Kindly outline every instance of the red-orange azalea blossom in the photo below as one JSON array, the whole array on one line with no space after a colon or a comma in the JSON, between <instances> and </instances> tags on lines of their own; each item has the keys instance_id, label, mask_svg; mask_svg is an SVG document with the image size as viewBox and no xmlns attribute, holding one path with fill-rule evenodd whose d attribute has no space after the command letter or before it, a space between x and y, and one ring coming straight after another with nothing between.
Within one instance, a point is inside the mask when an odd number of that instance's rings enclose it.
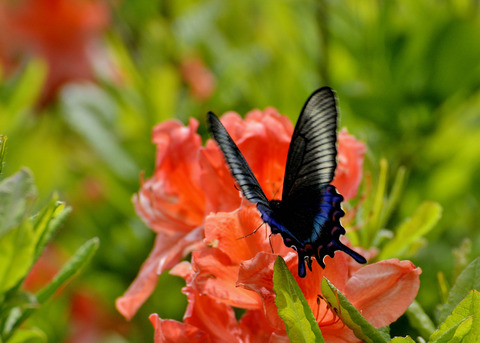
<instances>
[{"instance_id":1,"label":"red-orange azalea blossom","mask_svg":"<svg viewBox=\"0 0 480 343\"><path fill-rule=\"evenodd\" d=\"M187 58L182 61L180 68L182 77L188 86L192 96L201 101L208 100L212 95L215 89L215 84L216 82L215 77L211 71L206 67L202 59L198 57L194 57L190 58Z\"/></svg>"},{"instance_id":2,"label":"red-orange azalea blossom","mask_svg":"<svg viewBox=\"0 0 480 343\"><path fill-rule=\"evenodd\" d=\"M273 265L277 254L261 251L268 241L263 235L257 234L243 239L251 241L236 247L231 245L234 239L224 231L229 227L236 233L250 227L253 207L249 206L230 213L221 213L208 216L206 230L218 230L218 245L224 252L211 248L194 254L192 266L187 262L179 263L171 272L186 279L187 285L184 289L189 301L183 323L172 320L164 320L154 314L150 318L155 329L155 342L288 342L285 327L277 313L273 288ZM325 341L335 343L362 342L336 316L318 296L321 292L320 283L323 277L329 279L375 327L379 328L390 324L403 314L418 293L420 269L415 267L411 262L394 259L363 266L352 272L345 254L340 252L333 258L325 257L325 270L316 264L306 278L296 278L316 318ZM286 263L295 276L298 260L294 253L284 250ZM248 309L239 321L235 319L232 306ZM255 257L241 262L237 273L231 271L237 262L249 255ZM249 290L256 293L248 294Z\"/></svg>"},{"instance_id":3,"label":"red-orange azalea blossom","mask_svg":"<svg viewBox=\"0 0 480 343\"><path fill-rule=\"evenodd\" d=\"M31 57L41 58L47 63L48 73L41 100L43 104L53 99L61 86L70 81L83 80L90 80L94 78L92 53L98 50L99 38L101 33L106 29L109 19L109 12L106 2L99 0L20 0L0 2L0 61L7 72L12 72L27 59ZM99 59L98 52L95 58Z\"/></svg>"},{"instance_id":4,"label":"red-orange azalea blossom","mask_svg":"<svg viewBox=\"0 0 480 343\"><path fill-rule=\"evenodd\" d=\"M329 310L323 300L317 303L322 278L326 277L351 301L367 320L377 327L385 326L393 322L404 312L414 299L418 291L421 270L408 261L388 260L362 267L352 266L344 252L337 252L334 258L325 257L326 268L315 265L313 272L304 279L298 277L296 273L298 261L294 252L284 246L279 236L271 236L274 253L270 250L269 237L260 232L242 239L236 240L251 232L261 221L253 206L247 205L233 212L212 214L207 217L205 224L205 242L211 247L193 253L192 260L193 273L185 278L188 285L205 296L223 304L264 313L264 331L271 331L271 337L286 339L285 327L278 315L274 301L275 295L273 291L273 266L277 253L285 257L288 266L297 280L310 306L316 317L326 342L360 342L346 326Z\"/></svg>"},{"instance_id":5,"label":"red-orange azalea blossom","mask_svg":"<svg viewBox=\"0 0 480 343\"><path fill-rule=\"evenodd\" d=\"M213 140L209 140L204 148L201 144L201 137L197 134L198 122L192 118L187 127L174 120L160 124L154 129L153 140L157 147L156 165L154 175L149 179L142 182L141 190L133 199L137 213L149 227L157 233L155 245L150 255L141 268L138 276L124 295L117 300L117 308L126 318L131 318L154 289L158 276L165 270L173 267L185 256L192 251L197 250L193 255L194 263L200 263L199 256L208 255L208 249L204 242L205 219L209 213L230 212L239 209L242 202L241 194L234 186L235 182L228 169L221 151ZM223 116L222 121L248 162L268 198L280 197L282 191L283 179L288 149L293 131L293 126L289 119L280 115L274 108L268 108L263 111L255 110L248 113L244 121L237 113L230 112ZM349 180L361 178L361 166L363 159L364 145L346 133L339 135L339 165L334 183L339 191L347 193L346 200L356 195L358 184ZM230 232L230 238L234 240L231 245L244 246L249 239L257 239L258 233L244 240L235 240L253 231L260 224L257 209L251 208L253 226L243 226L240 234ZM231 269L232 277L237 273L241 260L255 257L252 253L270 249L262 234L263 246L261 250L253 249L249 255L240 256L234 261ZM241 305L247 308L261 308L261 298L249 291L249 305ZM289 251L283 244L280 237L271 237L276 252ZM202 278L200 274L194 283L199 287ZM207 239L208 245L214 245L213 239ZM233 284L228 286L240 292ZM223 252L216 250L217 257ZM350 144L353 140L357 144Z\"/></svg>"}]
</instances>

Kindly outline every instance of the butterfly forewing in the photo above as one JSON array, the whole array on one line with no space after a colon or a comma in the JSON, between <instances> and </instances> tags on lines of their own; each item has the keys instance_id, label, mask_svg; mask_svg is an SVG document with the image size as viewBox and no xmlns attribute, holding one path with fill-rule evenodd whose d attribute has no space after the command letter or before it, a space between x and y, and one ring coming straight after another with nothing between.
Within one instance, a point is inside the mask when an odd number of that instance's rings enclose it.
<instances>
[{"instance_id":1,"label":"butterfly forewing","mask_svg":"<svg viewBox=\"0 0 480 343\"><path fill-rule=\"evenodd\" d=\"M313 93L307 101L302 110L294 131L288 153L282 200L293 199L305 189L318 189L328 184L333 180L336 167L336 144L337 112L335 96L332 90L328 87L324 87Z\"/></svg>"},{"instance_id":2,"label":"butterfly forewing","mask_svg":"<svg viewBox=\"0 0 480 343\"><path fill-rule=\"evenodd\" d=\"M228 164L232 174L241 188L243 194L250 202L258 204L259 203L268 206L268 201L258 182L243 156L223 125L214 113L209 112L208 115L209 128L214 138L217 142L223 153Z\"/></svg>"}]
</instances>

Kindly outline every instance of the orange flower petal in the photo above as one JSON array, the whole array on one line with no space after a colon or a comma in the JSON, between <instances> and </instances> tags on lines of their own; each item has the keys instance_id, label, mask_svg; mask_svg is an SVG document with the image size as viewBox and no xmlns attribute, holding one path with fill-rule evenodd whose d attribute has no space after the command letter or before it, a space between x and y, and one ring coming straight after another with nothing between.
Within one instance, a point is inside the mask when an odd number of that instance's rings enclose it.
<instances>
[{"instance_id":1,"label":"orange flower petal","mask_svg":"<svg viewBox=\"0 0 480 343\"><path fill-rule=\"evenodd\" d=\"M213 342L233 342L237 341L240 334L240 329L236 320L234 311L231 307L215 300L209 296L203 295L196 291L192 287L188 286L183 289L188 298L188 306L184 318L184 322L194 326L208 333Z\"/></svg>"},{"instance_id":2,"label":"orange flower petal","mask_svg":"<svg viewBox=\"0 0 480 343\"><path fill-rule=\"evenodd\" d=\"M155 288L158 279L158 275L180 262L181 258L190 252L192 248L200 241L203 236L203 228L200 227L186 235L182 233L177 233L172 235L162 234L157 235L153 249L149 256L140 269L139 273L134 281L123 295L116 300L116 307L121 314L129 320L133 317L140 307L151 294Z\"/></svg>"},{"instance_id":3,"label":"orange flower petal","mask_svg":"<svg viewBox=\"0 0 480 343\"><path fill-rule=\"evenodd\" d=\"M205 241L208 245L216 247L229 256L232 263L238 265L243 261L253 258L257 252L270 249L268 239L265 233L268 228L266 224L253 234L254 230L258 228L262 225L262 221L256 207L249 204L247 204L236 211L228 213L219 213L210 215L206 218L205 225Z\"/></svg>"},{"instance_id":4,"label":"orange flower petal","mask_svg":"<svg viewBox=\"0 0 480 343\"><path fill-rule=\"evenodd\" d=\"M91 0L24 0L26 1L4 2L0 3L0 31L9 33L0 37L0 58L8 72L12 72L25 60L33 56L43 59L48 65L48 74L41 101L41 105L52 100L60 88L68 82L82 80L93 80L94 76L92 52L100 40L102 32L106 29L109 21L109 10L105 1ZM97 54L96 59L102 58L106 60L106 56Z\"/></svg>"},{"instance_id":5,"label":"orange flower petal","mask_svg":"<svg viewBox=\"0 0 480 343\"><path fill-rule=\"evenodd\" d=\"M362 171L364 155L366 151L366 147L365 144L357 140L344 129L342 129L338 136L338 162L334 180L332 183L344 197L346 201L353 198L357 195L358 188L362 179Z\"/></svg>"},{"instance_id":6,"label":"orange flower petal","mask_svg":"<svg viewBox=\"0 0 480 343\"><path fill-rule=\"evenodd\" d=\"M388 325L396 320L405 312L408 307L414 300L419 288L421 269L415 266L409 261L400 261L397 259L392 259L365 266L360 269L348 280L344 294L371 324L378 328Z\"/></svg>"},{"instance_id":7,"label":"orange flower petal","mask_svg":"<svg viewBox=\"0 0 480 343\"><path fill-rule=\"evenodd\" d=\"M206 190L205 194L206 202L206 213L215 212L228 212L233 211L239 207L241 202L241 196L240 191L235 188L235 180L228 168L223 155L218 146L213 140L208 140L205 148L201 149L200 154L201 178L202 189Z\"/></svg>"},{"instance_id":8,"label":"orange flower petal","mask_svg":"<svg viewBox=\"0 0 480 343\"><path fill-rule=\"evenodd\" d=\"M261 343L268 342L272 335L273 331L269 324L266 320L265 315L263 309L261 310L247 310L242 317L239 324L242 331L241 342L257 343ZM288 340L284 342L289 342Z\"/></svg>"},{"instance_id":9,"label":"orange flower petal","mask_svg":"<svg viewBox=\"0 0 480 343\"><path fill-rule=\"evenodd\" d=\"M213 74L205 65L202 59L196 57L183 60L180 67L181 71L182 77L189 86L191 92L193 96L199 100L204 101L211 97L211 96L214 91L216 82L215 78Z\"/></svg>"},{"instance_id":10,"label":"orange flower petal","mask_svg":"<svg viewBox=\"0 0 480 343\"><path fill-rule=\"evenodd\" d=\"M342 324L342 322L338 322L334 327L322 327L321 329L323 338L325 342L332 343L361 343L362 341L355 336L352 330Z\"/></svg>"},{"instance_id":11,"label":"orange flower petal","mask_svg":"<svg viewBox=\"0 0 480 343\"><path fill-rule=\"evenodd\" d=\"M157 314L151 314L149 319L153 326L155 331L154 336L154 343L196 343L211 342L207 334L195 326L178 322L173 320L164 320L159 318Z\"/></svg>"},{"instance_id":12,"label":"orange flower petal","mask_svg":"<svg viewBox=\"0 0 480 343\"><path fill-rule=\"evenodd\" d=\"M259 252L253 259L241 263L237 285L249 290L256 292L262 298L265 311L265 315L268 322L275 332L282 335L286 334L285 325L278 314L275 302L275 294L273 290L273 267L277 255L263 252ZM294 265L297 258L296 254L291 252L285 259L287 264L291 270L297 267Z\"/></svg>"},{"instance_id":13,"label":"orange flower petal","mask_svg":"<svg viewBox=\"0 0 480 343\"><path fill-rule=\"evenodd\" d=\"M154 128L153 141L157 146L156 168L154 176L142 184L141 191L132 199L138 214L150 228L157 232L161 232L166 230L187 232L202 224L204 216L205 204L204 193L200 185L200 166L198 160L198 156L201 143L201 139L197 133L198 123L195 119L191 119L188 127L184 127L181 123L173 120L160 124Z\"/></svg>"},{"instance_id":14,"label":"orange flower petal","mask_svg":"<svg viewBox=\"0 0 480 343\"><path fill-rule=\"evenodd\" d=\"M279 115L278 111L272 108L268 108L263 111L255 110L250 112L246 115L246 119L242 121L238 114L231 112L225 114L222 118L222 122L236 143L255 175L268 199L276 198L280 200L282 191L287 155L290 142L293 131L292 123L286 117Z\"/></svg>"},{"instance_id":15,"label":"orange flower petal","mask_svg":"<svg viewBox=\"0 0 480 343\"><path fill-rule=\"evenodd\" d=\"M256 293L240 288L236 287L236 283L238 276L239 265L232 264L228 256L217 249L209 249L201 251L194 252L192 258L193 267L198 271L195 275L192 281L192 286L200 292L229 305L241 308L254 309L258 309L262 307L261 299Z\"/></svg>"}]
</instances>

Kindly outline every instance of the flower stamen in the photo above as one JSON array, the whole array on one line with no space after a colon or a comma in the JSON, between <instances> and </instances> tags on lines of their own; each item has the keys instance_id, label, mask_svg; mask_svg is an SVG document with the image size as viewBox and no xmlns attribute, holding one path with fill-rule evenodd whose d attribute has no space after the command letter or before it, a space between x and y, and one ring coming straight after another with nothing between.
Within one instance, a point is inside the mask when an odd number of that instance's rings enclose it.
<instances>
[{"instance_id":1,"label":"flower stamen","mask_svg":"<svg viewBox=\"0 0 480 343\"><path fill-rule=\"evenodd\" d=\"M244 236L237 238L235 239L238 240L243 239L248 237L254 234L265 224L266 224L266 222L262 222L254 231Z\"/></svg>"},{"instance_id":2,"label":"flower stamen","mask_svg":"<svg viewBox=\"0 0 480 343\"><path fill-rule=\"evenodd\" d=\"M341 319L337 311L337 309L331 306L328 301L326 301L321 294L317 295L317 305L318 303L317 314L316 319L319 324L319 327L333 326L340 322L342 323L342 327L346 325L345 324ZM327 308L322 317L319 321L318 319L318 314L320 303L320 299L324 300ZM329 320L324 322L325 317L326 317L329 312L333 315L332 319ZM338 297L337 293L336 295L337 300L337 304L339 304ZM341 313L341 308L339 305L339 307Z\"/></svg>"}]
</instances>

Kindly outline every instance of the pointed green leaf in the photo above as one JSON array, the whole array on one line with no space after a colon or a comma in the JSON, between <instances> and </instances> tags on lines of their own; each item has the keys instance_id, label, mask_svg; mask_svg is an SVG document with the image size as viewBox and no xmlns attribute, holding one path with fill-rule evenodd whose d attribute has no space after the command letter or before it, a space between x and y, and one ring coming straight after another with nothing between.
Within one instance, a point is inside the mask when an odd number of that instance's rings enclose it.
<instances>
[{"instance_id":1,"label":"pointed green leaf","mask_svg":"<svg viewBox=\"0 0 480 343\"><path fill-rule=\"evenodd\" d=\"M36 190L31 173L27 169L22 169L21 171L10 177L1 181L0 184L0 237L21 224L28 214L32 202L36 197Z\"/></svg>"},{"instance_id":2,"label":"pointed green leaf","mask_svg":"<svg viewBox=\"0 0 480 343\"><path fill-rule=\"evenodd\" d=\"M446 318L437 331L434 332L430 338L430 343L456 342L475 343L480 341L480 292L473 290L456 306L451 315Z\"/></svg>"},{"instance_id":3,"label":"pointed green leaf","mask_svg":"<svg viewBox=\"0 0 480 343\"><path fill-rule=\"evenodd\" d=\"M65 118L72 128L84 137L100 156L118 176L125 180L129 180L136 179L138 175L138 168L135 162L129 154L121 146L117 136L112 131L112 116L116 115L116 105L108 95L99 88L91 85L83 86L70 86L64 90L64 96L62 96Z\"/></svg>"},{"instance_id":4,"label":"pointed green leaf","mask_svg":"<svg viewBox=\"0 0 480 343\"><path fill-rule=\"evenodd\" d=\"M24 221L21 226L11 229L7 233L0 237L0 295L16 286L27 274L32 265L35 248L35 244L33 230L30 221Z\"/></svg>"},{"instance_id":5,"label":"pointed green leaf","mask_svg":"<svg viewBox=\"0 0 480 343\"><path fill-rule=\"evenodd\" d=\"M46 246L50 241L54 234L70 212L71 212L71 208L66 206L65 203L58 201L58 196L54 194L47 205L36 219L34 226L34 230L36 238L36 244L35 261L39 258Z\"/></svg>"},{"instance_id":6,"label":"pointed green leaf","mask_svg":"<svg viewBox=\"0 0 480 343\"><path fill-rule=\"evenodd\" d=\"M464 338L467 338L467 336L471 331L474 319L474 317L473 316L469 316L462 321L456 330L454 336L449 342L450 343L458 343L463 342ZM469 339L470 342L477 342L480 337L479 338L477 334L474 339L475 340Z\"/></svg>"},{"instance_id":7,"label":"pointed green leaf","mask_svg":"<svg viewBox=\"0 0 480 343\"><path fill-rule=\"evenodd\" d=\"M62 285L81 269L88 264L95 253L98 249L99 245L99 240L96 236L83 244L70 259L55 276L51 283L42 289L37 293L37 298L40 304L45 301Z\"/></svg>"},{"instance_id":8,"label":"pointed green leaf","mask_svg":"<svg viewBox=\"0 0 480 343\"><path fill-rule=\"evenodd\" d=\"M321 284L322 293L324 298L346 325L354 332L355 336L365 342L383 343L388 341L390 337L386 338L384 334L372 326L349 301L345 296L341 293L324 277Z\"/></svg>"},{"instance_id":9,"label":"pointed green leaf","mask_svg":"<svg viewBox=\"0 0 480 343\"><path fill-rule=\"evenodd\" d=\"M45 333L40 330L36 328L31 328L33 329L21 329L17 330L13 336L9 339L8 339L7 343L46 343L47 341L47 337Z\"/></svg>"},{"instance_id":10,"label":"pointed green leaf","mask_svg":"<svg viewBox=\"0 0 480 343\"><path fill-rule=\"evenodd\" d=\"M360 231L365 233L364 234L367 241L367 246L370 246L377 235L378 232L381 228L381 218L385 204L385 197L387 180L388 164L387 159L380 159L380 169L374 198L373 199L371 210L372 215L364 229Z\"/></svg>"},{"instance_id":11,"label":"pointed green leaf","mask_svg":"<svg viewBox=\"0 0 480 343\"><path fill-rule=\"evenodd\" d=\"M0 176L1 174L3 169L4 159L6 151L6 145L7 137L3 135L0 135Z\"/></svg>"},{"instance_id":12,"label":"pointed green leaf","mask_svg":"<svg viewBox=\"0 0 480 343\"><path fill-rule=\"evenodd\" d=\"M96 237L85 242L55 276L51 283L46 286L37 293L36 297L40 305L49 299L60 287L77 273L81 269L90 262L91 259L99 247L99 239ZM34 308L25 310L12 327L12 330L16 328L34 312Z\"/></svg>"},{"instance_id":13,"label":"pointed green leaf","mask_svg":"<svg viewBox=\"0 0 480 343\"><path fill-rule=\"evenodd\" d=\"M406 168L402 166L398 169L392 188L388 197L386 207L384 211L382 216L381 227L382 228L385 223L388 219L394 210L400 198L405 180Z\"/></svg>"},{"instance_id":14,"label":"pointed green leaf","mask_svg":"<svg viewBox=\"0 0 480 343\"><path fill-rule=\"evenodd\" d=\"M466 297L468 293L472 290L480 291L480 257L478 257L468 265L462 272L458 277L454 285L449 292L448 301L442 306L438 316L438 321L443 322L447 316L451 313L453 309L462 299Z\"/></svg>"},{"instance_id":15,"label":"pointed green leaf","mask_svg":"<svg viewBox=\"0 0 480 343\"><path fill-rule=\"evenodd\" d=\"M429 342L432 343L446 343L450 342L455 339L455 334L460 325L470 317L467 317L456 323L453 323L451 327L446 328L443 332L438 333L435 337L431 337Z\"/></svg>"},{"instance_id":16,"label":"pointed green leaf","mask_svg":"<svg viewBox=\"0 0 480 343\"><path fill-rule=\"evenodd\" d=\"M412 244L425 235L433 228L441 217L442 209L438 203L432 202L423 202L412 217L406 220L396 231L395 238L388 242L382 250L378 258L380 260L384 260L395 257L398 257L405 253Z\"/></svg>"},{"instance_id":17,"label":"pointed green leaf","mask_svg":"<svg viewBox=\"0 0 480 343\"><path fill-rule=\"evenodd\" d=\"M413 302L408 308L406 314L410 324L419 332L422 337L426 338L430 337L433 332L435 331L435 327L432 321L424 311L423 309L417 301L413 301Z\"/></svg>"},{"instance_id":18,"label":"pointed green leaf","mask_svg":"<svg viewBox=\"0 0 480 343\"><path fill-rule=\"evenodd\" d=\"M294 278L283 260L280 256L275 260L273 282L274 280L274 290L276 295L275 302L277 306L279 315L285 323L288 336L291 342L324 342L321 332L313 314L302 292Z\"/></svg>"},{"instance_id":19,"label":"pointed green leaf","mask_svg":"<svg viewBox=\"0 0 480 343\"><path fill-rule=\"evenodd\" d=\"M20 75L8 100L7 109L7 113L13 116L22 117L17 114L23 111L34 106L41 91L47 75L47 66L44 60L38 59L31 59Z\"/></svg>"},{"instance_id":20,"label":"pointed green leaf","mask_svg":"<svg viewBox=\"0 0 480 343\"><path fill-rule=\"evenodd\" d=\"M409 336L405 337L396 337L389 341L389 343L415 343L415 341Z\"/></svg>"}]
</instances>

